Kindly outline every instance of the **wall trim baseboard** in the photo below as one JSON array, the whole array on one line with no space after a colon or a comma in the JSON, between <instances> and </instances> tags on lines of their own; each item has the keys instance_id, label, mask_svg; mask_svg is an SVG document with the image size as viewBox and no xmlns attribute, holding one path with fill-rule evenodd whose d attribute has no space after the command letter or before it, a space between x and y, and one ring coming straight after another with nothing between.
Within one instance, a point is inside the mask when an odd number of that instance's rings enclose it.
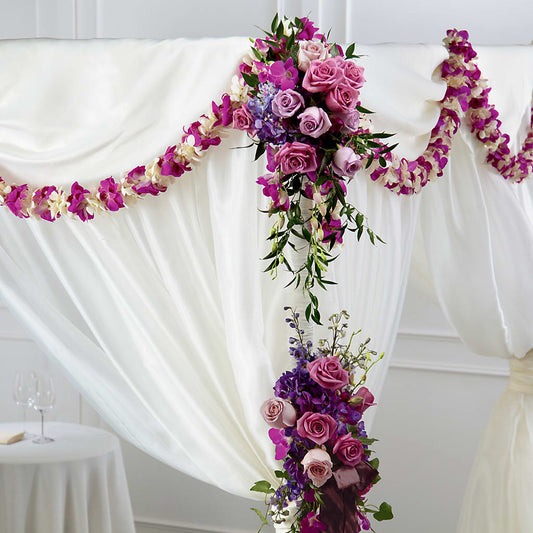
<instances>
[{"instance_id":1,"label":"wall trim baseboard","mask_svg":"<svg viewBox=\"0 0 533 533\"><path fill-rule=\"evenodd\" d=\"M143 527L154 531L162 531L170 533L249 533L248 531L217 527L209 526L202 526L178 522L167 522L145 517L140 517L135 519L135 523L136 527Z\"/></svg>"}]
</instances>

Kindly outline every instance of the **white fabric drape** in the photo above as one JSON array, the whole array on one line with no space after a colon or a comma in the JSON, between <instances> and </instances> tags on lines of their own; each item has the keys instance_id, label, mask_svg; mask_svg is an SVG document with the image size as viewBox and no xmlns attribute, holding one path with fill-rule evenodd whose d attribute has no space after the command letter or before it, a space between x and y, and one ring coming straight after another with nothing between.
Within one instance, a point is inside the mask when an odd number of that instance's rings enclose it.
<instances>
[{"instance_id":1,"label":"white fabric drape","mask_svg":"<svg viewBox=\"0 0 533 533\"><path fill-rule=\"evenodd\" d=\"M53 224L16 219L4 209L0 210L0 295L42 348L62 366L87 399L120 434L150 454L180 470L236 494L248 496L252 481L272 476L273 452L257 408L269 396L276 377L290 365L282 306L301 303L301 293L284 289L284 275L274 282L261 270L270 221L256 209L265 205L254 179L262 173L261 163L251 163L251 152L230 148L247 144L244 135L232 132L221 147L210 149L196 171L186 175L162 197L145 199L133 208L86 223L64 219ZM0 45L1 90L9 97L0 110L0 167L3 177L38 184L67 184L77 178L84 184L150 160L178 138L181 125L188 125L228 88L234 69L249 44L245 38L201 41L6 42ZM384 189L360 177L351 185L354 202L369 216L370 223L387 242L386 246L355 245L348 240L344 254L332 272L341 283L323 304L334 312L346 307L377 350L391 347L402 301L418 204L410 199L399 200ZM421 150L436 120L444 86L431 81L432 72L447 54L441 47L405 46L402 51L386 47L368 47L368 107L384 108L383 121L400 107L405 113L395 118L405 150ZM377 98L391 68L401 68L404 76L393 95ZM379 385L386 369L384 364L373 380Z\"/></svg>"},{"instance_id":2,"label":"white fabric drape","mask_svg":"<svg viewBox=\"0 0 533 533\"><path fill-rule=\"evenodd\" d=\"M527 354L533 347L533 285L530 280L533 269L533 186L530 181L517 185L510 184L484 162L485 152L465 126L454 141L452 158L443 179L425 192L421 203L420 220L429 268L440 304L466 345L473 351L480 354L509 358L516 374L519 365L522 378L512 377L510 386L495 407L480 445L467 488L458 529L459 533L524 533L533 531L533 514L530 509L533 490L533 367ZM511 134L512 148L516 151L529 123L533 85L533 51L531 47L511 47L503 48L479 47L480 67L494 89L491 96L501 116L504 132ZM517 380L527 383L521 388L516 386Z\"/></svg>"}]
</instances>

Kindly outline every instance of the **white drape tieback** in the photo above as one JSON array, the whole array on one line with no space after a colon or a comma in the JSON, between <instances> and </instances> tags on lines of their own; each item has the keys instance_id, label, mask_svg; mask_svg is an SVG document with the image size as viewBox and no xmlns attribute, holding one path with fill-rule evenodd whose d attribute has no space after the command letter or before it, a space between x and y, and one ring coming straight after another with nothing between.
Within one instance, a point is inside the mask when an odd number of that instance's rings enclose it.
<instances>
[{"instance_id":1,"label":"white drape tieback","mask_svg":"<svg viewBox=\"0 0 533 533\"><path fill-rule=\"evenodd\" d=\"M533 394L533 349L522 359L514 358L510 359L510 368L511 372L510 377L510 381L508 387L509 390L526 394Z\"/></svg>"}]
</instances>

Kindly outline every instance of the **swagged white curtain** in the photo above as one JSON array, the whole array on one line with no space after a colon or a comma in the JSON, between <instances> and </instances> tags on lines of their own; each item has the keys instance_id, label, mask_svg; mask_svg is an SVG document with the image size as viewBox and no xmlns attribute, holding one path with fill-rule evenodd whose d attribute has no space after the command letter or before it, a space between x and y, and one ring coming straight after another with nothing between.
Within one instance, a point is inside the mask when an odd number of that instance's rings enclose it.
<instances>
[{"instance_id":1,"label":"swagged white curtain","mask_svg":"<svg viewBox=\"0 0 533 533\"><path fill-rule=\"evenodd\" d=\"M508 388L496 404L481 442L465 495L458 528L458 533L527 533L533 531L533 507L530 502L533 491L533 284L530 279L533 268L533 185L531 181L515 185L506 182L484 160L485 152L464 126L454 141L453 156L442 180L424 192L421 203L420 219L428 265L440 304L468 348L478 354L509 358L511 374ZM501 113L504 131L510 134L514 153L518 149L530 121L533 80L533 47L475 47L479 52L481 70L493 88L491 99Z\"/></svg>"},{"instance_id":2,"label":"swagged white curtain","mask_svg":"<svg viewBox=\"0 0 533 533\"><path fill-rule=\"evenodd\" d=\"M283 288L287 277L272 281L262 270L270 221L257 208L266 206L255 180L263 171L261 163L251 163L252 152L232 148L248 144L245 136L232 131L220 147L210 149L196 170L184 176L162 197L145 199L129 209L85 223L64 219L53 224L19 219L0 208L0 297L50 356L59 362L82 393L118 433L153 456L186 473L231 492L250 497L249 488L256 479L270 478L274 466L272 446L258 410L280 373L290 365L282 306L301 304L301 294ZM24 41L0 43L0 175L20 183L68 185L77 179L86 186L150 160L179 138L181 127L195 120L229 87L231 76L250 43L245 38L195 41ZM324 316L343 307L352 313L354 326L363 327L376 350L391 350L403 299L419 200L397 197L362 177L352 184L352 199L369 217L370 223L389 244L375 247L348 241L343 255L331 273L342 283L324 298ZM366 103L381 113L376 116L377 126L399 131L404 152L413 156L421 151L436 120L444 86L430 78L447 53L440 47L368 47ZM394 92L384 93L391 71L402 72ZM372 377L376 391L382 386L385 364Z\"/></svg>"}]
</instances>

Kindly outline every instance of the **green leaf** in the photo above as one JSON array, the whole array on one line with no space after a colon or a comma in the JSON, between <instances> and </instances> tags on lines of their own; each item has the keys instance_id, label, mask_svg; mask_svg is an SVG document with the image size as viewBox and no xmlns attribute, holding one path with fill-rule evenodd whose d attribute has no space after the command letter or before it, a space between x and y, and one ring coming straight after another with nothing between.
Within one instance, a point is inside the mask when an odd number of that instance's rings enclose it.
<instances>
[{"instance_id":1,"label":"green leaf","mask_svg":"<svg viewBox=\"0 0 533 533\"><path fill-rule=\"evenodd\" d=\"M250 86L256 88L259 84L259 79L257 75L255 74L250 74L243 72L242 71L242 75L246 83Z\"/></svg>"},{"instance_id":2,"label":"green leaf","mask_svg":"<svg viewBox=\"0 0 533 533\"><path fill-rule=\"evenodd\" d=\"M250 491L261 492L259 493L270 494L275 492L275 491L269 482L265 480L260 480L262 481L257 481L250 489Z\"/></svg>"},{"instance_id":3,"label":"green leaf","mask_svg":"<svg viewBox=\"0 0 533 533\"><path fill-rule=\"evenodd\" d=\"M359 228L363 225L364 221L364 216L362 213L358 213L356 216L355 221L358 228Z\"/></svg>"},{"instance_id":4,"label":"green leaf","mask_svg":"<svg viewBox=\"0 0 533 533\"><path fill-rule=\"evenodd\" d=\"M265 152L266 151L266 147L265 143L259 143L257 146L256 152L255 154L254 161L259 159Z\"/></svg>"},{"instance_id":5,"label":"green leaf","mask_svg":"<svg viewBox=\"0 0 533 533\"><path fill-rule=\"evenodd\" d=\"M377 457L369 461L369 464L374 468L377 470L379 469L379 460Z\"/></svg>"},{"instance_id":6,"label":"green leaf","mask_svg":"<svg viewBox=\"0 0 533 533\"><path fill-rule=\"evenodd\" d=\"M275 31L277 39L279 39L283 38L284 34L284 27L283 22L279 22L276 32Z\"/></svg>"},{"instance_id":7,"label":"green leaf","mask_svg":"<svg viewBox=\"0 0 533 533\"><path fill-rule=\"evenodd\" d=\"M367 233L372 244L375 245L375 239L374 234L371 229L367 229Z\"/></svg>"},{"instance_id":8,"label":"green leaf","mask_svg":"<svg viewBox=\"0 0 533 533\"><path fill-rule=\"evenodd\" d=\"M306 308L305 313L306 319L309 323L309 321L311 315L312 309L312 305L310 302Z\"/></svg>"},{"instance_id":9,"label":"green leaf","mask_svg":"<svg viewBox=\"0 0 533 533\"><path fill-rule=\"evenodd\" d=\"M277 12L271 24L271 31L274 33L276 30L277 26L279 22L279 17Z\"/></svg>"},{"instance_id":10,"label":"green leaf","mask_svg":"<svg viewBox=\"0 0 533 533\"><path fill-rule=\"evenodd\" d=\"M352 57L355 50L355 43L353 43L346 49L346 53L345 54L347 59L348 59Z\"/></svg>"},{"instance_id":11,"label":"green leaf","mask_svg":"<svg viewBox=\"0 0 533 533\"><path fill-rule=\"evenodd\" d=\"M387 164L386 161L384 157L380 156L379 159L379 165L384 168L388 165Z\"/></svg>"},{"instance_id":12,"label":"green leaf","mask_svg":"<svg viewBox=\"0 0 533 533\"><path fill-rule=\"evenodd\" d=\"M374 519L378 521L390 520L394 517L391 505L386 502L382 502L378 511L374 513Z\"/></svg>"},{"instance_id":13,"label":"green leaf","mask_svg":"<svg viewBox=\"0 0 533 533\"><path fill-rule=\"evenodd\" d=\"M360 105L357 105L356 108L359 112L367 114L373 114L373 112L367 109Z\"/></svg>"}]
</instances>

